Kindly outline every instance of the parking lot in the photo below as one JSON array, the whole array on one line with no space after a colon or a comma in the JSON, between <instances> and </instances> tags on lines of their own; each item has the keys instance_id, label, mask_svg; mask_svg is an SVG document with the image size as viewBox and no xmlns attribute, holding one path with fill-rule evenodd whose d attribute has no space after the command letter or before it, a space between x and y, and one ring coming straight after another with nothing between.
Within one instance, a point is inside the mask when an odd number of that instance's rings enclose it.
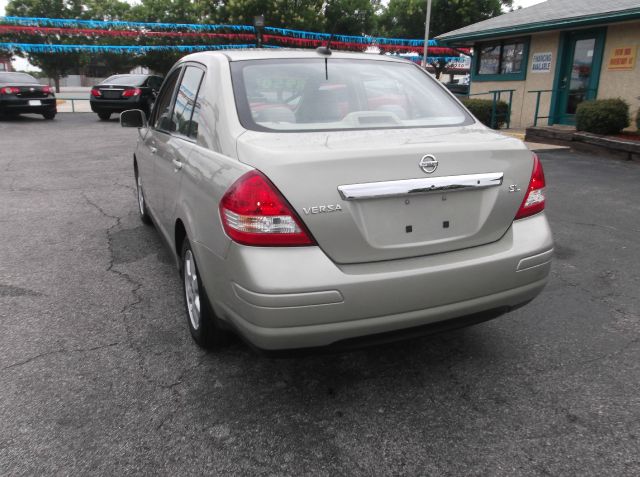
<instances>
[{"instance_id":1,"label":"parking lot","mask_svg":"<svg viewBox=\"0 0 640 477\"><path fill-rule=\"evenodd\" d=\"M191 341L185 319L179 277L157 233L137 219L131 157L137 132L84 113L62 113L53 122L29 117L0 121L0 371L0 475L158 474L163 475L225 474L292 475L639 475L640 463L640 165L569 152L542 153L548 187L547 211L556 239L556 254L549 286L532 304L509 315L474 327L420 339L341 354L273 359L257 354L238 341L217 352L205 353Z\"/></svg>"}]
</instances>

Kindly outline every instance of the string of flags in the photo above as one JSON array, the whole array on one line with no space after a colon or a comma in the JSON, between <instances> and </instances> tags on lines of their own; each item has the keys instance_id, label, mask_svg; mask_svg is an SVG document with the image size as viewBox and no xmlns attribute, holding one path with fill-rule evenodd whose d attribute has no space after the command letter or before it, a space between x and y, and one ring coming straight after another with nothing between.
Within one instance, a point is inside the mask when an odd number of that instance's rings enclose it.
<instances>
[{"instance_id":1,"label":"string of flags","mask_svg":"<svg viewBox=\"0 0 640 477\"><path fill-rule=\"evenodd\" d=\"M68 19L36 17L26 17L6 16L0 18L0 22L8 24L38 27L63 27L97 29L127 29L142 30L146 29L165 30L181 30L205 32L229 31L234 32L245 32L254 33L255 27L247 25L167 23L115 21ZM364 45L402 46L418 48L424 45L424 39L409 39L378 37L364 35L360 36L333 34L333 40L345 43L354 43ZM291 29L268 27L264 27L264 33L303 39L327 41L332 34ZM429 39L429 46L437 46L437 42Z\"/></svg>"},{"instance_id":2,"label":"string of flags","mask_svg":"<svg viewBox=\"0 0 640 477\"><path fill-rule=\"evenodd\" d=\"M23 40L0 43L0 49L33 53L75 53L79 52L141 54L153 51L176 51L183 52L251 48L256 47L255 27L246 25L215 24L162 23L68 19L54 18L5 16L0 18L0 34L48 38L65 36L79 39L74 44L52 43L30 43ZM365 35L332 35L324 33L273 27L263 27L262 47L283 47L314 48L325 44L330 37L333 49L364 51L371 47L376 47L383 52L394 53L414 53L424 47L424 40L380 37ZM461 54L469 54L468 49L456 50L438 45L437 40L428 40L429 63L440 61L452 62L459 61ZM89 42L99 37L128 38L135 44L125 45L84 44L83 40ZM191 39L195 44L163 44L143 45L145 38L159 39L163 38L180 39L186 42ZM420 61L421 56L404 56L413 61Z\"/></svg>"},{"instance_id":3,"label":"string of flags","mask_svg":"<svg viewBox=\"0 0 640 477\"><path fill-rule=\"evenodd\" d=\"M15 50L21 50L26 52L39 53L78 53L83 52L106 53L144 53L154 51L171 51L188 52L218 50L239 49L255 48L257 44L224 44L202 45L137 45L133 46L129 45L84 45L62 44L43 44L21 43L0 42L0 49ZM273 46L264 46L268 48L278 48Z\"/></svg>"}]
</instances>

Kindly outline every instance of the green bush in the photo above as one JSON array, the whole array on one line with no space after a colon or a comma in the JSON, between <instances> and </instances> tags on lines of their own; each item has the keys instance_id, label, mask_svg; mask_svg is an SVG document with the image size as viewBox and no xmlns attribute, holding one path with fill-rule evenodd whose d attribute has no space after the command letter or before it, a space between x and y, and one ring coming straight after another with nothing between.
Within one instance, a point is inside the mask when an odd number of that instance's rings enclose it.
<instances>
[{"instance_id":1,"label":"green bush","mask_svg":"<svg viewBox=\"0 0 640 477\"><path fill-rule=\"evenodd\" d=\"M461 101L477 119L488 127L491 127L491 116L493 104L492 100L485 99L465 98ZM496 104L496 121L495 128L498 129L506 123L509 108L507 103L503 101L498 101Z\"/></svg>"},{"instance_id":2,"label":"green bush","mask_svg":"<svg viewBox=\"0 0 640 477\"><path fill-rule=\"evenodd\" d=\"M638 130L639 132L640 130L640 109L639 109L636 115L636 126Z\"/></svg>"},{"instance_id":3,"label":"green bush","mask_svg":"<svg viewBox=\"0 0 640 477\"><path fill-rule=\"evenodd\" d=\"M623 99L601 99L581 102L577 107L576 116L576 130L598 134L616 134L630 125L629 106Z\"/></svg>"}]
</instances>

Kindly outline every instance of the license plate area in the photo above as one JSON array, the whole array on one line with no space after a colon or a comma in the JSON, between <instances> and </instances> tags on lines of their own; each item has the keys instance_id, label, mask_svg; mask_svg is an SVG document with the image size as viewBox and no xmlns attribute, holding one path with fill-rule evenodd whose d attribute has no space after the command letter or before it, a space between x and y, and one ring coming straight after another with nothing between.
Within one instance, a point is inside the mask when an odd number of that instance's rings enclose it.
<instances>
[{"instance_id":1,"label":"license plate area","mask_svg":"<svg viewBox=\"0 0 640 477\"><path fill-rule=\"evenodd\" d=\"M102 94L105 99L120 99L122 91L118 90L114 91L110 90L104 90L103 89Z\"/></svg>"},{"instance_id":2,"label":"license plate area","mask_svg":"<svg viewBox=\"0 0 640 477\"><path fill-rule=\"evenodd\" d=\"M471 190L400 197L374 199L352 202L359 227L371 245L378 248L397 247L453 242L466 239L478 233L486 219L486 211L491 208L489 204L494 202L497 190L484 189L486 190Z\"/></svg>"},{"instance_id":3,"label":"license plate area","mask_svg":"<svg viewBox=\"0 0 640 477\"><path fill-rule=\"evenodd\" d=\"M41 100L29 100L28 103L29 106L41 106L42 104Z\"/></svg>"}]
</instances>

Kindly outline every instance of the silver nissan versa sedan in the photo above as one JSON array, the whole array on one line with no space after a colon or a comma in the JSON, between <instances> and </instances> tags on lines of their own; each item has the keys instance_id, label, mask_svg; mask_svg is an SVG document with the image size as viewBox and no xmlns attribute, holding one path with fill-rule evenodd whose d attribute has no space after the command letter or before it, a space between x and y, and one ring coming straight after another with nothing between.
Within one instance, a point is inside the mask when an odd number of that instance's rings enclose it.
<instances>
[{"instance_id":1,"label":"silver nissan versa sedan","mask_svg":"<svg viewBox=\"0 0 640 477\"><path fill-rule=\"evenodd\" d=\"M195 341L203 346L220 344L228 330L234 330L256 348L268 350L322 347L339 348L394 339L472 324L498 316L531 301L546 285L553 249L552 235L545 214L545 181L540 161L518 140L503 136L481 125L438 81L408 61L377 55L280 49L196 53L182 58L167 75L148 121L142 111L130 110L121 115L122 126L139 127L139 138L133 159L141 220L154 223L173 251L182 277L188 326Z\"/></svg>"}]
</instances>

